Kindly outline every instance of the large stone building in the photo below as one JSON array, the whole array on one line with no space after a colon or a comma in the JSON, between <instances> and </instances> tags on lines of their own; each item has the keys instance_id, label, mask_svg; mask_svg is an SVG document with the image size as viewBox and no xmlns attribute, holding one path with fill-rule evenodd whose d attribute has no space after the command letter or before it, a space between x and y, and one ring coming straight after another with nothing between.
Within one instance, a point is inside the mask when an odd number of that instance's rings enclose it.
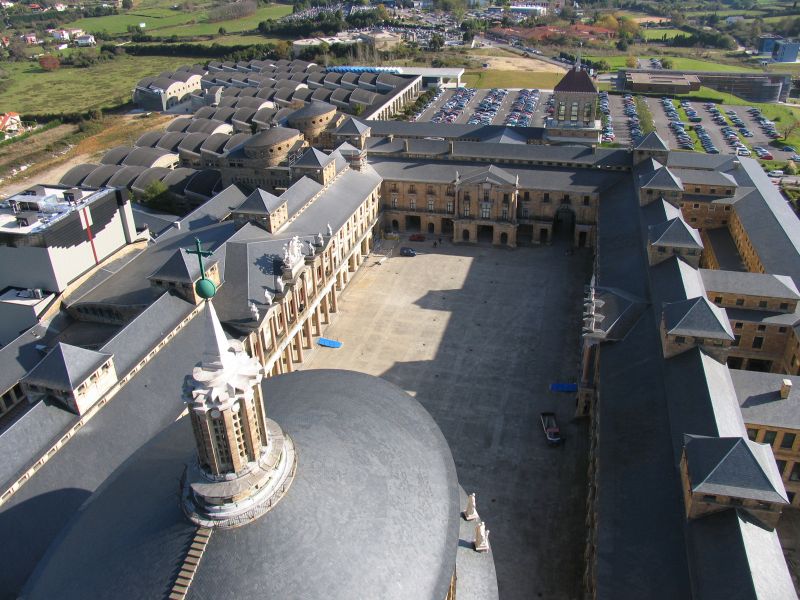
<instances>
[{"instance_id":1,"label":"large stone building","mask_svg":"<svg viewBox=\"0 0 800 600\"><path fill-rule=\"evenodd\" d=\"M748 413L748 389L729 368L771 370L773 379L797 376L800 225L754 159L670 151L655 133L631 150L528 144L523 131L465 128L449 139L427 140L428 125L404 123L398 136L372 122L347 117L314 134L322 147L308 148L298 128L272 128L251 148L252 160L285 173L286 191L228 187L169 228L123 266L91 276L57 316L0 348L2 402L12 401L13 427L0 428L0 454L0 537L11 542L0 575L0 587L17 593L45 556L27 591L45 598L74 580L75 590L124 588L135 574L144 588L221 595L221 586L267 585L279 597L291 597L306 564L283 545L263 546L289 527L280 510L302 511L291 499L301 483L332 489L299 459L298 477L273 512L239 529L246 543L259 550L259 565L225 531L197 532L177 506L163 503L191 449L191 433L181 415L185 375L196 366L194 391L228 372L225 360L202 356L211 323L217 342L232 336L244 384L232 387L248 404L236 425L232 411L214 431L205 397L193 397L198 444L205 467L239 480L243 463L219 452L220 443L248 458L264 439L263 417L248 393L257 371L267 380L259 392L280 422L313 462L328 452L327 437L312 427L303 439L293 434L328 392L347 414L364 413L366 430L326 423L347 441L382 429L352 391L362 389L354 380L331 373L326 379L348 391L334 393L307 373L292 375L339 308L342 293L383 230L422 231L460 243L483 243L509 247L555 243L594 248L594 273L586 293L576 415L591 419L585 585L591 598L744 598L778 600L797 598L775 529L782 509L797 503L792 484L795 422ZM430 536L413 548L440 547L448 559L431 562L428 569L402 571L416 580L410 597L445 597L452 593L453 553L449 536L431 526ZM148 490L115 531L134 542L111 557L109 537L95 536L118 516L118 502L133 490ZM219 494L188 479L202 519L212 516L213 499L250 499L245 488ZM383 418L397 425L397 406L413 406L381 385L364 383L366 393L395 405ZM207 278L185 261L185 248L194 245L205 257ZM209 552L194 570L181 562L192 542ZM177 534L172 539L140 526L151 514ZM264 563L294 573L267 583ZM350 573L356 557L343 544L344 572ZM216 289L213 314L203 298L208 284ZM324 528L324 545L345 528ZM403 463L395 473L430 473ZM68 331L77 342L70 347L57 346ZM85 511L78 507L108 481ZM449 457L423 443L422 454ZM333 516L354 516L337 502ZM308 389L307 406L291 390ZM158 566L140 561L150 548ZM108 478L128 459L125 476ZM72 376L52 377L49 364ZM88 567L107 561L107 572ZM407 423L417 432L421 416Z\"/></svg>"}]
</instances>

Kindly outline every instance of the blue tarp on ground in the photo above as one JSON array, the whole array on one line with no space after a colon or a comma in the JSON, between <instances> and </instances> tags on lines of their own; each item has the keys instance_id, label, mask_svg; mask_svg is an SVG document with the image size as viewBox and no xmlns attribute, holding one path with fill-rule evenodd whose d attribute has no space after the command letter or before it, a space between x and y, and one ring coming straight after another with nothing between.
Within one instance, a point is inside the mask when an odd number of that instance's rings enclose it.
<instances>
[{"instance_id":1,"label":"blue tarp on ground","mask_svg":"<svg viewBox=\"0 0 800 600\"><path fill-rule=\"evenodd\" d=\"M333 348L340 348L342 345L342 343L338 341L325 338L320 338L317 343L321 346Z\"/></svg>"},{"instance_id":2,"label":"blue tarp on ground","mask_svg":"<svg viewBox=\"0 0 800 600\"><path fill-rule=\"evenodd\" d=\"M550 391L557 392L577 392L578 386L574 383L554 383L550 385Z\"/></svg>"}]
</instances>

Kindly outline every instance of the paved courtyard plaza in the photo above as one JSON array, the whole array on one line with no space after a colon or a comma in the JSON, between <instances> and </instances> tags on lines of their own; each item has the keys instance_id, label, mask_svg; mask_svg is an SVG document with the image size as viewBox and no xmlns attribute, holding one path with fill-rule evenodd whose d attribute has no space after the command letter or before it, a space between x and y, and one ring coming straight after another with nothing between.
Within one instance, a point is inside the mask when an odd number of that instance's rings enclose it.
<instances>
[{"instance_id":1,"label":"paved courtyard plaza","mask_svg":"<svg viewBox=\"0 0 800 600\"><path fill-rule=\"evenodd\" d=\"M433 248L430 236L426 243L401 242L418 250L417 257L399 257L399 245L386 242L371 256L341 297L338 314L324 335L344 342L341 349L315 348L304 369L343 368L381 376L414 395L432 414L452 447L460 481L468 493L476 492L479 515L487 523L495 557L500 595L505 600L538 598L565 599L580 598L583 564L588 432L588 420L573 421L575 395L548 392L550 382L575 380L578 370L583 288L590 276L591 257L588 252L567 253L565 244L507 251L486 246L452 246ZM567 443L555 449L546 445L539 418L541 411L555 411ZM391 254L380 265L380 253Z\"/></svg>"}]
</instances>

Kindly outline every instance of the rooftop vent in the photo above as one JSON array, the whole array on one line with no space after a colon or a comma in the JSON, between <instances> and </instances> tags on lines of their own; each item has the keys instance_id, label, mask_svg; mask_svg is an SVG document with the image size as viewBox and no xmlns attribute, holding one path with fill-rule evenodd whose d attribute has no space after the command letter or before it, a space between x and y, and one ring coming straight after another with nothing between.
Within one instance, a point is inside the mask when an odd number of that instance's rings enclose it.
<instances>
[{"instance_id":1,"label":"rooftop vent","mask_svg":"<svg viewBox=\"0 0 800 600\"><path fill-rule=\"evenodd\" d=\"M787 399L791 393L793 382L789 379L783 379L782 384L780 390L780 399Z\"/></svg>"}]
</instances>

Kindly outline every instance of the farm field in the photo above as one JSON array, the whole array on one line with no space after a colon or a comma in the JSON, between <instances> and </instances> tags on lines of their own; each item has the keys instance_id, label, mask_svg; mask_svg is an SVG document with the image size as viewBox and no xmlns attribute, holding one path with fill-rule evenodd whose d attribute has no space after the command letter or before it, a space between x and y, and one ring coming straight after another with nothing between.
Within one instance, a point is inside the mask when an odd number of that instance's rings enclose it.
<instances>
[{"instance_id":1,"label":"farm field","mask_svg":"<svg viewBox=\"0 0 800 600\"><path fill-rule=\"evenodd\" d=\"M217 33L221 26L230 32L238 32L256 29L259 22L271 18L278 18L291 13L291 7L287 5L271 4L259 8L255 14L241 19L211 23L207 22L207 11L186 12L174 10L165 6L146 8L137 8L122 14L93 18L81 19L65 25L65 28L81 28L89 32L97 32L104 31L112 35L126 33L129 26L137 26L141 23L145 23L145 32L161 35L207 35Z\"/></svg>"},{"instance_id":2,"label":"farm field","mask_svg":"<svg viewBox=\"0 0 800 600\"><path fill-rule=\"evenodd\" d=\"M534 72L493 70L486 70L466 71L462 79L463 86L478 88L529 88L552 89L563 76L562 72Z\"/></svg>"},{"instance_id":3,"label":"farm field","mask_svg":"<svg viewBox=\"0 0 800 600\"><path fill-rule=\"evenodd\" d=\"M676 29L641 28L640 31L641 35L647 40L655 40L659 41L665 39L670 39L682 34L686 34L682 30Z\"/></svg>"},{"instance_id":4,"label":"farm field","mask_svg":"<svg viewBox=\"0 0 800 600\"><path fill-rule=\"evenodd\" d=\"M123 56L114 60L85 68L63 68L50 72L43 71L36 62L18 63L4 63L0 65L9 78L0 94L0 108L24 114L40 113L76 112L111 106L130 100L133 87L139 79L148 75L156 75L163 71L175 68L183 64L196 62L197 59L177 57L146 57Z\"/></svg>"}]
</instances>

